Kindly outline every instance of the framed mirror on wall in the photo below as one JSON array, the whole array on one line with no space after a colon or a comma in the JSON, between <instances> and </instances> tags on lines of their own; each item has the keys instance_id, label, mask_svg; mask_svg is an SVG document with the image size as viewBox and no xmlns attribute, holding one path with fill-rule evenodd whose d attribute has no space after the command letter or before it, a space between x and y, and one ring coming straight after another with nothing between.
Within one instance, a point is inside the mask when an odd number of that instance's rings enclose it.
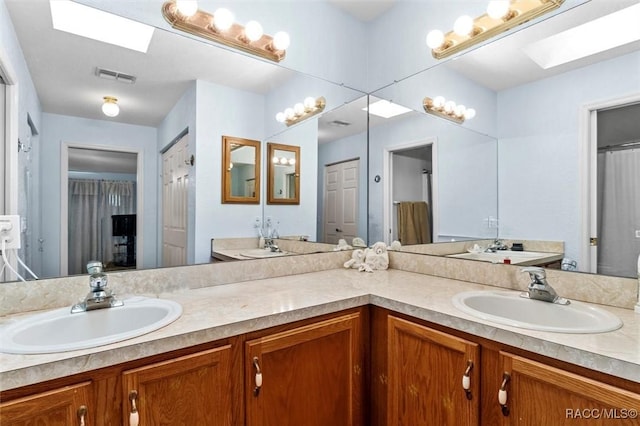
<instances>
[{"instance_id":1,"label":"framed mirror on wall","mask_svg":"<svg viewBox=\"0 0 640 426\"><path fill-rule=\"evenodd\" d=\"M268 152L269 166L267 176L267 204L288 204L295 205L300 204L300 147L288 145L272 143L268 143Z\"/></svg>"},{"instance_id":2,"label":"framed mirror on wall","mask_svg":"<svg viewBox=\"0 0 640 426\"><path fill-rule=\"evenodd\" d=\"M260 161L261 156L260 141L253 140L228 136L222 136L222 186L221 190L222 196L222 203L251 204L260 204L260 172L261 168Z\"/></svg>"}]
</instances>

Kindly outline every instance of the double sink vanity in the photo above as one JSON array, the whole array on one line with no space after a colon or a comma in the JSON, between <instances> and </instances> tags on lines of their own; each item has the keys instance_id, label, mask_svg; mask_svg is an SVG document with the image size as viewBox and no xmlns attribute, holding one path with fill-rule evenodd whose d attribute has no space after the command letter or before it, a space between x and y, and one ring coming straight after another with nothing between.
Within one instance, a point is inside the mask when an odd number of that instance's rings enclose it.
<instances>
[{"instance_id":1,"label":"double sink vanity","mask_svg":"<svg viewBox=\"0 0 640 426\"><path fill-rule=\"evenodd\" d=\"M19 354L0 353L1 414L3 419L41 420L48 424L111 424L243 424L351 424L355 425L430 424L509 424L519 418L532 418L532 424L559 424L566 415L565 409L609 407L626 413L620 424L633 424L632 410L640 408L640 321L633 309L637 296L637 282L626 278L597 283L602 277L548 270L547 278L561 296L572 299L567 306L520 297L530 281L518 265L503 265L390 251L390 270L368 273L342 267L352 252L342 251L110 274L110 283L125 305L70 315L69 308L87 290L88 276L6 285L1 289L3 350L8 352L6 336L16 326L21 344L34 347ZM536 402L544 398L552 403L542 413ZM310 411L319 413L316 420L307 418Z\"/></svg>"}]
</instances>

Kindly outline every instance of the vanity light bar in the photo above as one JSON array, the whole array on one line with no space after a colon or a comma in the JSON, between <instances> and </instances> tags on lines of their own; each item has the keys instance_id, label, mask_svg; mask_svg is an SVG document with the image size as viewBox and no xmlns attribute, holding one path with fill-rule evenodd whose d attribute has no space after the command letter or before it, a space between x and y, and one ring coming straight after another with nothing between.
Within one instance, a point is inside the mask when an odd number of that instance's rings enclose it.
<instances>
[{"instance_id":1,"label":"vanity light bar","mask_svg":"<svg viewBox=\"0 0 640 426\"><path fill-rule=\"evenodd\" d=\"M425 112L429 113L448 120L461 124L467 119L472 119L477 114L474 108L468 108L463 105L458 105L452 101L446 101L444 97L439 96L433 99L426 97L423 100L423 105Z\"/></svg>"},{"instance_id":2,"label":"vanity light bar","mask_svg":"<svg viewBox=\"0 0 640 426\"><path fill-rule=\"evenodd\" d=\"M284 59L289 42L289 36L283 32L279 32L274 36L263 34L256 40L252 40L247 35L247 27L233 22L228 29L217 29L214 23L214 15L198 9L189 17L179 12L176 0L169 0L162 5L162 13L166 21L170 23L173 28L249 53L275 62L279 62Z\"/></svg>"},{"instance_id":3,"label":"vanity light bar","mask_svg":"<svg viewBox=\"0 0 640 426\"><path fill-rule=\"evenodd\" d=\"M489 16L490 11L472 20L468 33L461 35L454 30L443 35L437 30L431 31L427 37L427 43L432 49L432 56L437 59L445 58L491 38L497 35L560 7L565 0L513 0L505 2L509 5L502 16L496 16L491 10L493 17ZM459 17L455 27L464 17ZM491 1L490 5L499 2Z\"/></svg>"},{"instance_id":4,"label":"vanity light bar","mask_svg":"<svg viewBox=\"0 0 640 426\"><path fill-rule=\"evenodd\" d=\"M295 124L322 112L326 105L326 100L323 96L316 99L309 97L304 100L304 102L295 104L293 108L288 108L276 115L276 120L279 122L284 123L288 126Z\"/></svg>"}]
</instances>

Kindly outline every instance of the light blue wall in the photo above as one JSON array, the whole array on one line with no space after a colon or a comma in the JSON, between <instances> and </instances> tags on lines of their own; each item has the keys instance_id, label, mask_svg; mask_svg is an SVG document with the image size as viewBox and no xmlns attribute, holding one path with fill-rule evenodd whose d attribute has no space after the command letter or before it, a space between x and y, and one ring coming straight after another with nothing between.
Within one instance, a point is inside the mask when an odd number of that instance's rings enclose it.
<instances>
[{"instance_id":1,"label":"light blue wall","mask_svg":"<svg viewBox=\"0 0 640 426\"><path fill-rule=\"evenodd\" d=\"M640 51L498 93L499 141L499 163L500 237L505 238L560 240L565 241L565 252L567 257L578 260L580 249L580 166L579 161L581 148L579 114L581 106L600 101L613 99L640 93Z\"/></svg>"},{"instance_id":2,"label":"light blue wall","mask_svg":"<svg viewBox=\"0 0 640 426\"><path fill-rule=\"evenodd\" d=\"M139 212L145 218L143 231L144 235L143 258L140 267L145 268L156 267L157 225L158 200L157 195L157 132L155 128L52 114L42 113L42 155L41 174L46 177L41 184L41 202L46 208L42 217L42 235L45 241L44 252L43 277L60 276L60 216L61 202L60 198L61 182L61 150L64 143L91 145L121 149L139 149L143 156L143 164L144 172L142 185L144 190L143 210Z\"/></svg>"},{"instance_id":3,"label":"light blue wall","mask_svg":"<svg viewBox=\"0 0 640 426\"><path fill-rule=\"evenodd\" d=\"M222 136L226 135L261 141L264 134L264 122L259 118L263 116L264 106L264 96L202 81L197 81L195 151L196 161L194 178L189 185L195 187L195 224L189 231L194 233L195 251L193 258L189 257L189 262L201 263L210 261L210 238L247 237L256 235L253 226L256 217L262 217L262 207L258 205L240 204L221 204L222 195L221 188L222 164ZM266 152L266 146L261 146L262 152ZM262 191L261 200L265 197Z\"/></svg>"},{"instance_id":4,"label":"light blue wall","mask_svg":"<svg viewBox=\"0 0 640 426\"><path fill-rule=\"evenodd\" d=\"M23 54L15 33L14 28L3 0L0 4L0 56L12 69L16 81L10 82L18 87L18 138L32 147L30 152L19 152L18 157L18 214L23 218L27 219L27 231L22 233L22 249L17 253L38 276L42 273L42 264L43 256L35 250L25 251L25 247L36 248L41 234L40 221L36 219L40 216L41 207L40 202L40 159L41 145L39 136L28 137L29 133L28 116L37 132L41 132L41 106Z\"/></svg>"},{"instance_id":5,"label":"light blue wall","mask_svg":"<svg viewBox=\"0 0 640 426\"><path fill-rule=\"evenodd\" d=\"M419 113L411 113L402 120L390 124L373 127L369 134L369 153L370 159L369 182L369 242L382 241L385 234L383 227L384 187L389 184L384 180L383 169L384 151L406 144L433 139L437 139L437 211L439 218L439 232L433 238L438 241L438 235L473 237L478 238L495 237L496 230L488 228L486 220L489 216L497 216L497 156L495 139L460 126L446 120ZM383 176L382 182L376 183L372 180L375 175Z\"/></svg>"},{"instance_id":6,"label":"light blue wall","mask_svg":"<svg viewBox=\"0 0 640 426\"><path fill-rule=\"evenodd\" d=\"M324 193L324 170L327 165L354 159L359 159L359 178L358 223L357 235L366 241L367 237L367 163L368 159L367 154L367 133L365 132L329 143L320 144L318 148L318 157L317 161L319 173L318 179L317 208L317 219L318 241L322 241L322 237L324 216L324 205L323 201Z\"/></svg>"},{"instance_id":7,"label":"light blue wall","mask_svg":"<svg viewBox=\"0 0 640 426\"><path fill-rule=\"evenodd\" d=\"M262 173L265 177L263 185L265 201L264 212L264 218L271 217L274 225L276 225L280 236L293 235L307 235L313 238L316 234L316 223L318 180L318 165L317 161L318 143L318 127L317 118L311 118L291 128L286 132L268 139L269 142L300 147L300 205L270 205L266 203L266 173ZM263 162L265 169L268 168L269 161L266 157L267 151L267 146L263 146ZM254 229L253 236L257 235Z\"/></svg>"}]
</instances>

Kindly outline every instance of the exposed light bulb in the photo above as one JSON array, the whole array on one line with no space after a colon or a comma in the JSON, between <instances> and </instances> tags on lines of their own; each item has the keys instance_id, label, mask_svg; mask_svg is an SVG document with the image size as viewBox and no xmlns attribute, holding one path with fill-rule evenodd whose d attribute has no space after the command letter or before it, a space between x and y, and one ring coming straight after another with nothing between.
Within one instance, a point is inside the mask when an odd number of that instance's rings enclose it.
<instances>
[{"instance_id":1,"label":"exposed light bulb","mask_svg":"<svg viewBox=\"0 0 640 426\"><path fill-rule=\"evenodd\" d=\"M276 164L280 162L279 161L278 157L274 156L273 158L272 156L272 163Z\"/></svg>"},{"instance_id":2,"label":"exposed light bulb","mask_svg":"<svg viewBox=\"0 0 640 426\"><path fill-rule=\"evenodd\" d=\"M233 25L234 17L231 11L227 9L223 8L219 8L214 12L213 23L216 29L220 31L225 31L229 29Z\"/></svg>"},{"instance_id":3,"label":"exposed light bulb","mask_svg":"<svg viewBox=\"0 0 640 426\"><path fill-rule=\"evenodd\" d=\"M286 119L292 119L295 117L295 113L293 109L291 108L286 108L284 112Z\"/></svg>"},{"instance_id":4,"label":"exposed light bulb","mask_svg":"<svg viewBox=\"0 0 640 426\"><path fill-rule=\"evenodd\" d=\"M288 164L291 165L295 165L296 162L295 158L292 158L288 160Z\"/></svg>"},{"instance_id":5,"label":"exposed light bulb","mask_svg":"<svg viewBox=\"0 0 640 426\"><path fill-rule=\"evenodd\" d=\"M233 167L233 163L231 161L229 164L229 169L230 171Z\"/></svg>"},{"instance_id":6,"label":"exposed light bulb","mask_svg":"<svg viewBox=\"0 0 640 426\"><path fill-rule=\"evenodd\" d=\"M177 0L176 3L177 10L183 15L187 17L193 16L198 10L198 6L197 1L193 0Z\"/></svg>"},{"instance_id":7,"label":"exposed light bulb","mask_svg":"<svg viewBox=\"0 0 640 426\"><path fill-rule=\"evenodd\" d=\"M289 162L288 161L285 157L282 157L280 160L280 164L285 165Z\"/></svg>"},{"instance_id":8,"label":"exposed light bulb","mask_svg":"<svg viewBox=\"0 0 640 426\"><path fill-rule=\"evenodd\" d=\"M117 104L117 100L116 98L105 96L107 97L103 97L104 102L102 106L102 110L105 115L109 117L116 117L119 113L119 107Z\"/></svg>"},{"instance_id":9,"label":"exposed light bulb","mask_svg":"<svg viewBox=\"0 0 640 426\"><path fill-rule=\"evenodd\" d=\"M273 45L274 49L279 51L281 50L285 50L289 47L290 43L290 37L287 32L282 31L278 31L273 37Z\"/></svg>"},{"instance_id":10,"label":"exposed light bulb","mask_svg":"<svg viewBox=\"0 0 640 426\"><path fill-rule=\"evenodd\" d=\"M429 48L434 49L438 48L442 46L445 40L444 34L442 31L438 30L433 30L428 33L426 40L426 43Z\"/></svg>"},{"instance_id":11,"label":"exposed light bulb","mask_svg":"<svg viewBox=\"0 0 640 426\"><path fill-rule=\"evenodd\" d=\"M465 113L466 109L467 108L463 105L457 105L455 108L455 115L459 117L463 117Z\"/></svg>"},{"instance_id":12,"label":"exposed light bulb","mask_svg":"<svg viewBox=\"0 0 640 426\"><path fill-rule=\"evenodd\" d=\"M298 116L300 116L304 114L305 110L305 108L303 104L301 103L296 103L294 106L294 113Z\"/></svg>"},{"instance_id":13,"label":"exposed light bulb","mask_svg":"<svg viewBox=\"0 0 640 426\"><path fill-rule=\"evenodd\" d=\"M445 98L442 96L438 96L433 99L433 106L436 108L443 108L445 104Z\"/></svg>"},{"instance_id":14,"label":"exposed light bulb","mask_svg":"<svg viewBox=\"0 0 640 426\"><path fill-rule=\"evenodd\" d=\"M487 9L487 15L493 19L501 19L506 16L509 12L509 8L510 0L493 0L488 3Z\"/></svg>"},{"instance_id":15,"label":"exposed light bulb","mask_svg":"<svg viewBox=\"0 0 640 426\"><path fill-rule=\"evenodd\" d=\"M276 115L276 120L281 123L284 123L286 118L284 112L278 112Z\"/></svg>"},{"instance_id":16,"label":"exposed light bulb","mask_svg":"<svg viewBox=\"0 0 640 426\"><path fill-rule=\"evenodd\" d=\"M303 103L304 107L308 110L315 108L316 102L316 100L312 97L308 97L306 98L305 98Z\"/></svg>"},{"instance_id":17,"label":"exposed light bulb","mask_svg":"<svg viewBox=\"0 0 640 426\"><path fill-rule=\"evenodd\" d=\"M254 20L247 22L244 32L247 38L251 41L256 41L260 39L264 34L262 25L258 22Z\"/></svg>"},{"instance_id":18,"label":"exposed light bulb","mask_svg":"<svg viewBox=\"0 0 640 426\"><path fill-rule=\"evenodd\" d=\"M456 107L456 105L454 101L447 101L444 105L444 110L446 113L450 113L454 111Z\"/></svg>"},{"instance_id":19,"label":"exposed light bulb","mask_svg":"<svg viewBox=\"0 0 640 426\"><path fill-rule=\"evenodd\" d=\"M473 20L470 16L466 15L462 15L456 20L454 24L453 29L456 34L460 36L467 36L472 32L473 28Z\"/></svg>"},{"instance_id":20,"label":"exposed light bulb","mask_svg":"<svg viewBox=\"0 0 640 426\"><path fill-rule=\"evenodd\" d=\"M476 110L472 108L468 108L464 113L464 118L468 120L474 118L476 115Z\"/></svg>"}]
</instances>

